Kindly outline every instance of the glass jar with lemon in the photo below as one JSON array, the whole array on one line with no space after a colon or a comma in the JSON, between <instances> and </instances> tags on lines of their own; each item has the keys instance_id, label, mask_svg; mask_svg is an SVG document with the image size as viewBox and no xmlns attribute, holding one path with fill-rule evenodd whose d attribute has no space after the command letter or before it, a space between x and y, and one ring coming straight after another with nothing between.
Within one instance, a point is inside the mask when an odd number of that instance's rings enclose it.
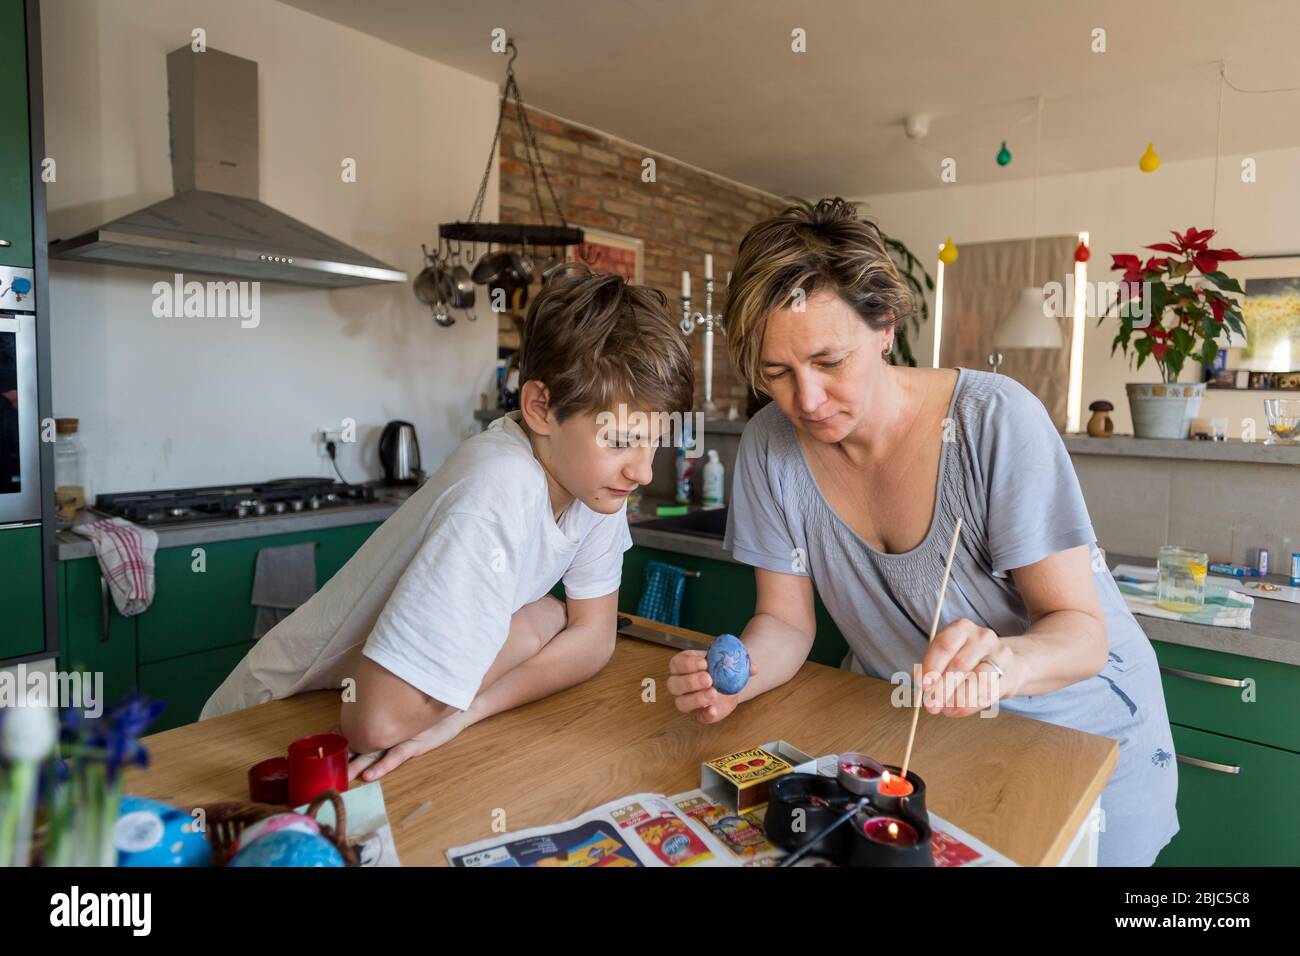
<instances>
[{"instance_id":1,"label":"glass jar with lemon","mask_svg":"<svg viewBox=\"0 0 1300 956\"><path fill-rule=\"evenodd\" d=\"M1208 554L1168 545L1159 549L1157 561L1157 587L1156 602L1159 607L1179 613L1195 613L1204 607Z\"/></svg>"}]
</instances>

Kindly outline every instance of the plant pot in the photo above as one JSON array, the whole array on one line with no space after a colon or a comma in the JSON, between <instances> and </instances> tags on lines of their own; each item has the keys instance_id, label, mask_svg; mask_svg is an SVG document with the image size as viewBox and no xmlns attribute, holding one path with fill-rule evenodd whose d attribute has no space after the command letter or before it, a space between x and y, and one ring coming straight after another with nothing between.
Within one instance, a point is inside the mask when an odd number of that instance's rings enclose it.
<instances>
[{"instance_id":1,"label":"plant pot","mask_svg":"<svg viewBox=\"0 0 1300 956\"><path fill-rule=\"evenodd\" d=\"M1191 420L1198 414L1205 387L1203 383L1130 383L1126 385L1135 438L1184 439L1188 437Z\"/></svg>"}]
</instances>

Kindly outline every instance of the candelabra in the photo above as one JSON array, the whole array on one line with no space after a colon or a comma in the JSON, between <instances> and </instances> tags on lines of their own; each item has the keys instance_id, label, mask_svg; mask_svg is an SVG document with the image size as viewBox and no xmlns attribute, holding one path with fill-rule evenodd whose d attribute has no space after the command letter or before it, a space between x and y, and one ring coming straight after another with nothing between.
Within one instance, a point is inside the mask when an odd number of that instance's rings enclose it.
<instances>
[{"instance_id":1,"label":"candelabra","mask_svg":"<svg viewBox=\"0 0 1300 956\"><path fill-rule=\"evenodd\" d=\"M712 255L706 255L705 270L705 307L703 313L692 313L690 273L685 270L682 274L682 293L681 297L682 315L680 326L684 334L689 336L699 328L703 328L704 410L711 415L715 410L713 395L713 343L715 328L722 332L722 317L713 313L713 298L714 280L712 272Z\"/></svg>"}]
</instances>

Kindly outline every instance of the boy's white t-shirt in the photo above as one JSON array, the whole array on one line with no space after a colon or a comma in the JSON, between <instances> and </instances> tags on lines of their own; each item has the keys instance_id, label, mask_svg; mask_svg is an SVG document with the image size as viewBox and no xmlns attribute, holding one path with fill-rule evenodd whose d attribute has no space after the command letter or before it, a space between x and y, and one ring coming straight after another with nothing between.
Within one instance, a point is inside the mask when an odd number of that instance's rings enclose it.
<instances>
[{"instance_id":1,"label":"boy's white t-shirt","mask_svg":"<svg viewBox=\"0 0 1300 956\"><path fill-rule=\"evenodd\" d=\"M610 594L620 586L623 552L632 546L625 508L610 516L597 513L575 498L557 525L552 513L545 473L535 458L516 411L492 422L486 431L463 442L436 473L390 516L321 590L261 638L205 704L200 720L309 690L338 687L355 673L361 653L434 699L462 710L470 706L485 674L507 639L512 614L544 596L563 578L567 597L584 600Z\"/></svg>"}]
</instances>

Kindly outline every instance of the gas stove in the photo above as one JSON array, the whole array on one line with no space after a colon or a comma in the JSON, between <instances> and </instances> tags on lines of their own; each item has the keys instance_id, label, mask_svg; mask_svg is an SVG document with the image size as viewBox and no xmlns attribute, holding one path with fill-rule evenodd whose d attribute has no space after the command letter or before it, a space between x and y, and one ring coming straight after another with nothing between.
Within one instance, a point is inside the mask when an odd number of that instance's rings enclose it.
<instances>
[{"instance_id":1,"label":"gas stove","mask_svg":"<svg viewBox=\"0 0 1300 956\"><path fill-rule=\"evenodd\" d=\"M94 509L109 515L121 517L142 525L162 525L273 516L330 509L376 501L375 489L366 485L352 485L324 478L289 478L254 484L209 486L197 488L106 494L98 494Z\"/></svg>"}]
</instances>

